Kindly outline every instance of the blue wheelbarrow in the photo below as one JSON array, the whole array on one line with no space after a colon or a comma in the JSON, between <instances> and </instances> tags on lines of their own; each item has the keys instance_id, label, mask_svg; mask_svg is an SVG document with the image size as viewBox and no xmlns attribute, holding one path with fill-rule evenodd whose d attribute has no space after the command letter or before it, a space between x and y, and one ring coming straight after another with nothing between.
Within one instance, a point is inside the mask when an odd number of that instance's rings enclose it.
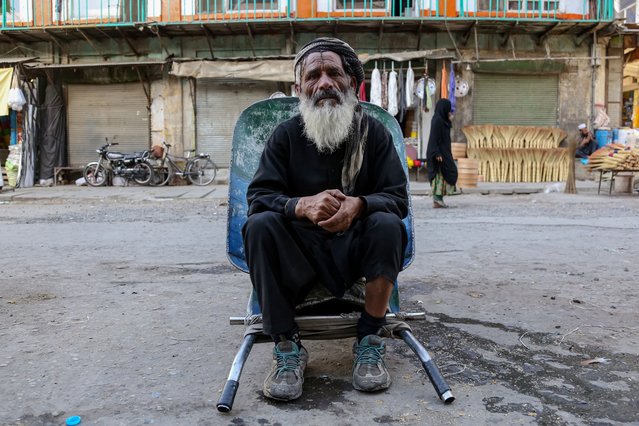
<instances>
[{"instance_id":1,"label":"blue wheelbarrow","mask_svg":"<svg viewBox=\"0 0 639 426\"><path fill-rule=\"evenodd\" d=\"M265 100L255 103L243 111L236 124L233 137L229 182L227 237L227 255L232 265L248 274L241 230L247 219L247 205L246 192L257 168L265 143L278 124L298 114L298 99L290 97ZM355 337L358 314L351 312L364 309L364 283L361 279L340 299L335 299L319 284L298 308L299 315L295 315L302 339L331 339ZM385 336L402 339L417 356L441 400L448 405L455 399L450 388L439 371L435 363L421 343L414 336L404 320L425 319L425 313L405 313L400 310L398 284L396 280L389 303L387 318L389 325L382 331ZM217 404L219 412L228 412L232 409L242 370L255 342L271 341L270 336L263 334L261 326L261 311L254 291L249 298L246 316L230 317L231 324L245 325L246 329L242 343L235 357L226 383ZM383 109L372 104L362 103L364 110L385 125L391 135L406 173L408 173L402 133L398 122ZM409 237L404 254L403 269L409 266L414 256L412 209L409 208L409 215L403 220ZM343 311L345 304L352 311L335 314L334 309L327 309L332 315L303 315L304 311L335 307L338 304Z\"/></svg>"}]
</instances>

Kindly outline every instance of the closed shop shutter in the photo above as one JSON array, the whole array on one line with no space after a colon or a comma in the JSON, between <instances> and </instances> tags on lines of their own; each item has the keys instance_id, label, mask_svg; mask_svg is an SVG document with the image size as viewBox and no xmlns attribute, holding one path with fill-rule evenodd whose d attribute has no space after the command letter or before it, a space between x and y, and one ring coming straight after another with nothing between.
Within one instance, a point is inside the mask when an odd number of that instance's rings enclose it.
<instances>
[{"instance_id":1,"label":"closed shop shutter","mask_svg":"<svg viewBox=\"0 0 639 426\"><path fill-rule=\"evenodd\" d=\"M105 138L111 139L116 136L115 142L120 144L112 149L119 152L130 152L148 149L150 145L150 134L146 95L140 83L129 83L125 84L91 85L67 85L68 145L69 164L75 166L83 165L93 161L97 161L98 156L95 150L105 143Z\"/></svg>"},{"instance_id":2,"label":"closed shop shutter","mask_svg":"<svg viewBox=\"0 0 639 426\"><path fill-rule=\"evenodd\" d=\"M475 77L473 93L473 124L482 124L538 126L557 126L558 120L558 75L525 75L487 74L477 73Z\"/></svg>"},{"instance_id":3,"label":"closed shop shutter","mask_svg":"<svg viewBox=\"0 0 639 426\"><path fill-rule=\"evenodd\" d=\"M242 80L223 80L201 79L197 81L196 107L197 111L196 120L196 151L210 154L212 159L218 167L225 168L229 166L230 160L233 130L237 119L244 109L257 101L265 99L278 90L277 83Z\"/></svg>"}]
</instances>

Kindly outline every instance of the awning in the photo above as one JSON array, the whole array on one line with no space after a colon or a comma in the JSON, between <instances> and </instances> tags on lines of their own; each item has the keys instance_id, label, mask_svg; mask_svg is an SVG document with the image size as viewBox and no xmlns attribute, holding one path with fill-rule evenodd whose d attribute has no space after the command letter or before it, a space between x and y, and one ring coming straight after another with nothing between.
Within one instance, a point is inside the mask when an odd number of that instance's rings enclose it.
<instances>
[{"instance_id":1,"label":"awning","mask_svg":"<svg viewBox=\"0 0 639 426\"><path fill-rule=\"evenodd\" d=\"M105 67L130 66L150 66L163 65L168 62L165 60L158 60L156 61L133 61L109 62L107 61L95 63L83 63L79 62L66 64L36 62L30 62L24 64L27 69L63 69L82 68Z\"/></svg>"},{"instance_id":2,"label":"awning","mask_svg":"<svg viewBox=\"0 0 639 426\"><path fill-rule=\"evenodd\" d=\"M293 60L262 60L242 62L228 61L221 61L198 60L200 61L182 62L183 63L174 62L171 69L170 74L180 77L205 78L234 79L243 79L282 82L294 82Z\"/></svg>"},{"instance_id":3,"label":"awning","mask_svg":"<svg viewBox=\"0 0 639 426\"><path fill-rule=\"evenodd\" d=\"M447 49L435 49L433 50L407 51L408 52L392 52L372 54L362 54L358 55L360 61L364 64L373 60L386 59L398 62L420 59L434 60L445 59L452 59L457 57L453 53Z\"/></svg>"},{"instance_id":4,"label":"awning","mask_svg":"<svg viewBox=\"0 0 639 426\"><path fill-rule=\"evenodd\" d=\"M3 57L5 58L0 58L0 65L14 65L23 63L27 62L31 62L38 59L38 57Z\"/></svg>"},{"instance_id":5,"label":"awning","mask_svg":"<svg viewBox=\"0 0 639 426\"><path fill-rule=\"evenodd\" d=\"M179 77L228 79L243 79L294 83L293 60L287 59L260 59L262 60L244 61L214 60L199 60L180 62L173 62L170 74ZM398 62L421 59L448 59L455 58L454 54L446 49L436 49L432 50L425 50L405 52L395 52L372 54L360 54L359 57L363 64L378 59L386 59Z\"/></svg>"}]
</instances>

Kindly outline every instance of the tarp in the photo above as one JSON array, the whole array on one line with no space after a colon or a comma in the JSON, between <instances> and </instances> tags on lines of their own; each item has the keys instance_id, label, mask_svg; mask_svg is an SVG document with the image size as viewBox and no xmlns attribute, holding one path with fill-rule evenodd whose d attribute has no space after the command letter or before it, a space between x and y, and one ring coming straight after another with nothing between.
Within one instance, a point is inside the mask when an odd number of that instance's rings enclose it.
<instances>
[{"instance_id":1,"label":"tarp","mask_svg":"<svg viewBox=\"0 0 639 426\"><path fill-rule=\"evenodd\" d=\"M32 187L35 182L35 137L37 133L37 125L38 109L35 104L27 103L23 109L24 135L22 146L22 162L21 173L19 180L18 187Z\"/></svg>"},{"instance_id":2,"label":"tarp","mask_svg":"<svg viewBox=\"0 0 639 426\"><path fill-rule=\"evenodd\" d=\"M0 71L0 116L5 116L9 114L8 101L8 97L11 86L12 79L13 73L13 68L2 68Z\"/></svg>"},{"instance_id":3,"label":"tarp","mask_svg":"<svg viewBox=\"0 0 639 426\"><path fill-rule=\"evenodd\" d=\"M195 61L178 63L174 61L170 74L180 77L207 78L232 79L244 79L268 81L283 82L294 82L293 60L260 60L258 61L237 62L233 61Z\"/></svg>"},{"instance_id":4,"label":"tarp","mask_svg":"<svg viewBox=\"0 0 639 426\"><path fill-rule=\"evenodd\" d=\"M40 180L54 178L54 167L62 167L67 165L66 144L66 124L64 104L61 87L49 83L46 88L45 100L41 108L42 114L42 137L39 152L40 171L39 176Z\"/></svg>"},{"instance_id":5,"label":"tarp","mask_svg":"<svg viewBox=\"0 0 639 426\"><path fill-rule=\"evenodd\" d=\"M211 60L200 60L184 62L173 62L170 74L179 77L228 79L243 79L294 83L293 59L265 59L264 60L246 61ZM397 52L374 54L360 54L359 58L364 64L372 60L381 59L387 59L398 62L419 59L431 59L454 58L453 54L446 49L435 49L433 50L425 50L405 52Z\"/></svg>"}]
</instances>

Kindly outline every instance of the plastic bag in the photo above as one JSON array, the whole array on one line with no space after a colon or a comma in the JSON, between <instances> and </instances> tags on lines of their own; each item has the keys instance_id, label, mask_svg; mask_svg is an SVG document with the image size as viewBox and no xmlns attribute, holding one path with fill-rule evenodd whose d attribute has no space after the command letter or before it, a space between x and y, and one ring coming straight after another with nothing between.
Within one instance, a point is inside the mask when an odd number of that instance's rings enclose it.
<instances>
[{"instance_id":1,"label":"plastic bag","mask_svg":"<svg viewBox=\"0 0 639 426\"><path fill-rule=\"evenodd\" d=\"M23 107L26 103L26 100L22 92L19 88L13 88L9 90L8 99L8 104L10 108L16 111L21 111Z\"/></svg>"},{"instance_id":2,"label":"plastic bag","mask_svg":"<svg viewBox=\"0 0 639 426\"><path fill-rule=\"evenodd\" d=\"M595 120L593 122L593 127L596 129L601 128L605 128L609 127L610 123L610 119L608 115L607 115L604 107L602 106L597 106L598 109Z\"/></svg>"}]
</instances>

